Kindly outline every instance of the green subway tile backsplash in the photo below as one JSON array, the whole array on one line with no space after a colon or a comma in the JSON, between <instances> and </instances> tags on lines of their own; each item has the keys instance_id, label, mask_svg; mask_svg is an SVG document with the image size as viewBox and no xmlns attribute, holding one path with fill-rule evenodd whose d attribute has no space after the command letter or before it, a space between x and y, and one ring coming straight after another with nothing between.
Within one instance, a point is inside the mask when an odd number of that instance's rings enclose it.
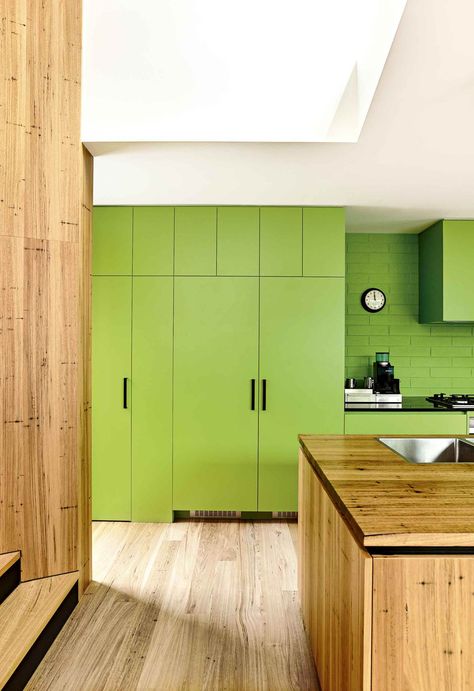
<instances>
[{"instance_id":1,"label":"green subway tile backsplash","mask_svg":"<svg viewBox=\"0 0 474 691\"><path fill-rule=\"evenodd\" d=\"M346 239L346 261L347 265L346 296L346 376L360 379L370 374L376 350L388 349L404 395L428 395L438 391L469 393L474 393L474 328L465 324L427 325L418 323L418 236L410 234L347 234ZM366 313L360 304L361 293L368 287L380 287L387 295L387 305L381 313L372 315Z\"/></svg>"}]
</instances>

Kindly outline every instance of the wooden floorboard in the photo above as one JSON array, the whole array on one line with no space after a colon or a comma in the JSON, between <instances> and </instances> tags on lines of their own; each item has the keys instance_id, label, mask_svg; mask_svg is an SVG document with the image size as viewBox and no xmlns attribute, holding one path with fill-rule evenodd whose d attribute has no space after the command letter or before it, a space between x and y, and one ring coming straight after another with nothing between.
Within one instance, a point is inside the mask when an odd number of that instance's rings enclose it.
<instances>
[{"instance_id":1,"label":"wooden floorboard","mask_svg":"<svg viewBox=\"0 0 474 691\"><path fill-rule=\"evenodd\" d=\"M29 690L109 691L146 690L284 691L318 689L313 665L303 628L297 596L296 561L293 526L285 522L236 522L185 521L167 524L95 523L93 533L94 547L93 582L28 685Z\"/></svg>"}]
</instances>

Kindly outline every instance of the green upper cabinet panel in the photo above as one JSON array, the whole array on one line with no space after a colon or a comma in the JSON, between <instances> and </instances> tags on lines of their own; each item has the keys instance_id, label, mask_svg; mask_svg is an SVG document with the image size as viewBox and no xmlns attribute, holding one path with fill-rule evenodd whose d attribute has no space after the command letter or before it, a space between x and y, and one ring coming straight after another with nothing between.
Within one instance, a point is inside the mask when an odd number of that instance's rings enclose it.
<instances>
[{"instance_id":1,"label":"green upper cabinet panel","mask_svg":"<svg viewBox=\"0 0 474 691\"><path fill-rule=\"evenodd\" d=\"M341 208L319 207L305 207L303 211L303 276L345 276L345 210Z\"/></svg>"},{"instance_id":2,"label":"green upper cabinet panel","mask_svg":"<svg viewBox=\"0 0 474 691\"><path fill-rule=\"evenodd\" d=\"M454 322L474 322L474 302L472 298L472 268L474 264L474 220L445 220L437 223L419 235L419 270L420 292L420 322L425 323Z\"/></svg>"},{"instance_id":3,"label":"green upper cabinet panel","mask_svg":"<svg viewBox=\"0 0 474 691\"><path fill-rule=\"evenodd\" d=\"M175 212L175 275L216 275L216 257L217 211L215 207L176 207Z\"/></svg>"},{"instance_id":4,"label":"green upper cabinet panel","mask_svg":"<svg viewBox=\"0 0 474 691\"><path fill-rule=\"evenodd\" d=\"M260 283L260 375L262 388L266 382L266 405L261 404L259 422L259 511L297 511L297 480L298 434L306 433L323 434L342 434L344 426L343 410L344 314L344 278L261 278Z\"/></svg>"},{"instance_id":5,"label":"green upper cabinet panel","mask_svg":"<svg viewBox=\"0 0 474 691\"><path fill-rule=\"evenodd\" d=\"M132 362L133 385L132 446L132 520L150 522L172 522L172 405L173 277L133 277L133 339Z\"/></svg>"},{"instance_id":6,"label":"green upper cabinet panel","mask_svg":"<svg viewBox=\"0 0 474 691\"><path fill-rule=\"evenodd\" d=\"M131 207L96 206L93 210L93 228L92 232L93 242L93 249L92 270L94 275L130 275L132 271L132 237L133 211Z\"/></svg>"},{"instance_id":7,"label":"green upper cabinet panel","mask_svg":"<svg viewBox=\"0 0 474 691\"><path fill-rule=\"evenodd\" d=\"M295 207L262 207L260 211L260 275L265 276L302 276L303 243L302 232L302 209Z\"/></svg>"},{"instance_id":8,"label":"green upper cabinet panel","mask_svg":"<svg viewBox=\"0 0 474 691\"><path fill-rule=\"evenodd\" d=\"M132 278L123 276L97 276L93 278L92 295L93 299L92 310L92 514L95 520L131 520L131 514L131 359L131 316ZM124 382L127 378L128 407L124 406Z\"/></svg>"},{"instance_id":9,"label":"green upper cabinet panel","mask_svg":"<svg viewBox=\"0 0 474 691\"><path fill-rule=\"evenodd\" d=\"M134 207L133 236L133 275L173 275L174 229L174 207Z\"/></svg>"},{"instance_id":10,"label":"green upper cabinet panel","mask_svg":"<svg viewBox=\"0 0 474 691\"><path fill-rule=\"evenodd\" d=\"M473 283L474 257L474 220L461 220L453 221L449 220L443 222L443 294L444 320L452 322L465 321L474 321L474 296Z\"/></svg>"},{"instance_id":11,"label":"green upper cabinet panel","mask_svg":"<svg viewBox=\"0 0 474 691\"><path fill-rule=\"evenodd\" d=\"M257 464L258 404L256 397L258 370L258 277L179 277L175 279L174 354L174 424L173 504L174 510L220 510L255 511L257 507ZM251 406L252 378L255 383L255 406Z\"/></svg>"},{"instance_id":12,"label":"green upper cabinet panel","mask_svg":"<svg viewBox=\"0 0 474 691\"><path fill-rule=\"evenodd\" d=\"M232 276L259 276L259 207L220 207L217 211L217 275Z\"/></svg>"}]
</instances>

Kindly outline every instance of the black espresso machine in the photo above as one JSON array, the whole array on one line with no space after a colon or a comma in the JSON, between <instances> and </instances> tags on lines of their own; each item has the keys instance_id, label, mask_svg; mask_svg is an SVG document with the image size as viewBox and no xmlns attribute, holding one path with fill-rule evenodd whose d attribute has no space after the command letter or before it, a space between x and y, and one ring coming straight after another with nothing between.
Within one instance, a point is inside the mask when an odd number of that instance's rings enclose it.
<instances>
[{"instance_id":1,"label":"black espresso machine","mask_svg":"<svg viewBox=\"0 0 474 691\"><path fill-rule=\"evenodd\" d=\"M374 393L387 394L400 394L400 380L394 377L394 368L389 359L389 352L376 352L375 361L373 364L373 389Z\"/></svg>"}]
</instances>

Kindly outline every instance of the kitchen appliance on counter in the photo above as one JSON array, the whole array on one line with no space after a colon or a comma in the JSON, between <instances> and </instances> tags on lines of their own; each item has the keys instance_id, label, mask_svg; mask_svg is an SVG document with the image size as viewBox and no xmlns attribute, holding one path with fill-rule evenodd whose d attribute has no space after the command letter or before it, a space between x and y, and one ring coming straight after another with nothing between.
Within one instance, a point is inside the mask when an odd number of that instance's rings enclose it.
<instances>
[{"instance_id":1,"label":"kitchen appliance on counter","mask_svg":"<svg viewBox=\"0 0 474 691\"><path fill-rule=\"evenodd\" d=\"M437 407L449 409L470 410L474 410L474 394L455 394L447 395L444 393L437 393L430 397L426 397L426 400L432 403Z\"/></svg>"},{"instance_id":2,"label":"kitchen appliance on counter","mask_svg":"<svg viewBox=\"0 0 474 691\"><path fill-rule=\"evenodd\" d=\"M365 377L364 382L364 388L355 388L352 386L348 387L347 384L353 382L353 379L346 379L345 398L345 404L363 404L365 407L368 404L393 404L399 407L402 402L402 396L400 392L399 379L394 378L394 367L389 361L389 352L377 352L375 361L373 364L373 377Z\"/></svg>"},{"instance_id":3,"label":"kitchen appliance on counter","mask_svg":"<svg viewBox=\"0 0 474 691\"><path fill-rule=\"evenodd\" d=\"M375 393L382 394L387 394L400 395L399 379L394 378L394 367L389 361L389 352L376 352L376 358L373 364L373 378L374 382L373 387Z\"/></svg>"}]
</instances>

